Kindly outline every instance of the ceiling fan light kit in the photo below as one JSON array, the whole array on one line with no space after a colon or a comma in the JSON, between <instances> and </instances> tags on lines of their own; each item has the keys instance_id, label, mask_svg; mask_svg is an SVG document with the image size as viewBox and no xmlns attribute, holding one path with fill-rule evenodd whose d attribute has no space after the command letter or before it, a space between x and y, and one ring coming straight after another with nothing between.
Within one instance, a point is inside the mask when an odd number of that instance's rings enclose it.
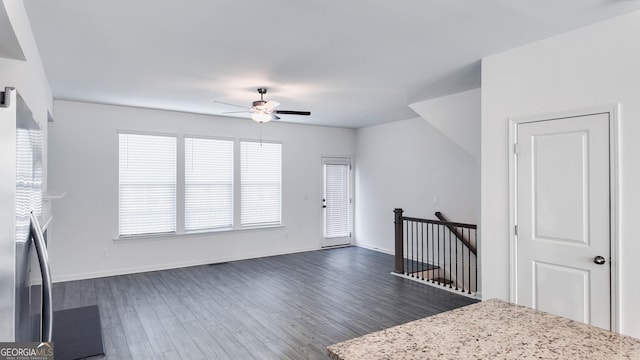
<instances>
[{"instance_id":1,"label":"ceiling fan light kit","mask_svg":"<svg viewBox=\"0 0 640 360\"><path fill-rule=\"evenodd\" d=\"M251 113L251 119L258 123L265 123L274 120L278 120L281 118L275 114L310 116L310 111L304 111L280 110L275 110L275 108L281 104L273 100L265 101L264 96L267 92L267 88L258 88L257 90L260 95L260 100L252 101L252 106L245 111L224 112L223 114L237 113L246 112ZM243 106L217 101L214 102L226 105L241 107Z\"/></svg>"},{"instance_id":2,"label":"ceiling fan light kit","mask_svg":"<svg viewBox=\"0 0 640 360\"><path fill-rule=\"evenodd\" d=\"M270 114L265 113L261 112L255 112L251 114L251 119L256 122L260 123L264 123L268 122L272 120L272 115Z\"/></svg>"}]
</instances>

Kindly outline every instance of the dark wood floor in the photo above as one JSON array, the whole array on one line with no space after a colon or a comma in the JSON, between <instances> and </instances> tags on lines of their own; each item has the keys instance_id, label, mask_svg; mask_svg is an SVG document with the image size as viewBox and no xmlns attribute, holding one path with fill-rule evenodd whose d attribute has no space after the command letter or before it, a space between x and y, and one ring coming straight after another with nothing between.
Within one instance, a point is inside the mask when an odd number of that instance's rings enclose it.
<instances>
[{"instance_id":1,"label":"dark wood floor","mask_svg":"<svg viewBox=\"0 0 640 360\"><path fill-rule=\"evenodd\" d=\"M111 360L132 359L327 359L325 346L382 329L473 303L474 300L391 275L394 263L392 256L356 247L351 247L278 256L219 264L54 284L55 310L99 304L107 357Z\"/></svg>"}]
</instances>

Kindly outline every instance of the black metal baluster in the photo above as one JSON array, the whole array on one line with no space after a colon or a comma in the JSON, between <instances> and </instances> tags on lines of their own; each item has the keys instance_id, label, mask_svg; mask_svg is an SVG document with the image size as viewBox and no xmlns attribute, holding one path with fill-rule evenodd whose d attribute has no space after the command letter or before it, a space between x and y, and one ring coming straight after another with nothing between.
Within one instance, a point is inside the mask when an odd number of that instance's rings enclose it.
<instances>
[{"instance_id":1,"label":"black metal baluster","mask_svg":"<svg viewBox=\"0 0 640 360\"><path fill-rule=\"evenodd\" d=\"M411 253L409 256L409 264L411 264L411 270L409 270L409 274L411 274L411 277L414 277L413 268L413 220L409 222L408 221L407 226L410 227L406 230L409 231L409 240L411 243Z\"/></svg>"},{"instance_id":2,"label":"black metal baluster","mask_svg":"<svg viewBox=\"0 0 640 360\"><path fill-rule=\"evenodd\" d=\"M420 269L421 267L420 276L421 280L424 280L424 223L420 222L420 228L421 248L419 252L421 256Z\"/></svg>"},{"instance_id":3,"label":"black metal baluster","mask_svg":"<svg viewBox=\"0 0 640 360\"><path fill-rule=\"evenodd\" d=\"M412 264L413 274L415 278L415 276L417 264L416 259L416 240L415 227L416 223L414 220L412 223Z\"/></svg>"},{"instance_id":4,"label":"black metal baluster","mask_svg":"<svg viewBox=\"0 0 640 360\"><path fill-rule=\"evenodd\" d=\"M455 273L456 277L455 286L455 290L458 290L457 282L458 280L458 273L459 261L457 252L458 248L458 244L459 240L457 239L456 238L455 245Z\"/></svg>"},{"instance_id":5,"label":"black metal baluster","mask_svg":"<svg viewBox=\"0 0 640 360\"><path fill-rule=\"evenodd\" d=\"M436 265L435 260L435 243L434 228L434 224L430 224L431 226L431 238L432 244L431 263L432 267L431 278L432 283L436 282L435 281L435 269Z\"/></svg>"},{"instance_id":6,"label":"black metal baluster","mask_svg":"<svg viewBox=\"0 0 640 360\"><path fill-rule=\"evenodd\" d=\"M411 240L412 238L412 277L415 277L416 267L416 251L415 247L416 243L415 233L414 230L416 222L412 221L411 231L412 235Z\"/></svg>"},{"instance_id":7,"label":"black metal baluster","mask_svg":"<svg viewBox=\"0 0 640 360\"><path fill-rule=\"evenodd\" d=\"M412 255L411 259L412 267L412 277L415 277L415 269L416 263L415 259L416 255L415 246L415 234L414 230L415 226L415 221L412 221L411 226L411 231L412 251Z\"/></svg>"},{"instance_id":8,"label":"black metal baluster","mask_svg":"<svg viewBox=\"0 0 640 360\"><path fill-rule=\"evenodd\" d=\"M437 251L438 245L437 241L438 241L436 232L437 230L437 228L435 228L434 231L434 246L433 253L434 261L433 263L436 268L438 267L437 260ZM435 284L435 280L436 281L438 273L439 270L434 270L434 273L432 279ZM434 224L434 228L438 226Z\"/></svg>"},{"instance_id":9,"label":"black metal baluster","mask_svg":"<svg viewBox=\"0 0 640 360\"><path fill-rule=\"evenodd\" d=\"M444 282L446 278L446 240L445 227L441 224L438 229L442 231L439 234L440 241L439 242L440 247L439 252L439 261L442 265L440 272L439 283L441 285L445 285Z\"/></svg>"},{"instance_id":10,"label":"black metal baluster","mask_svg":"<svg viewBox=\"0 0 640 360\"><path fill-rule=\"evenodd\" d=\"M449 276L449 280L452 282L449 284L449 288L453 288L452 283L453 283L452 276L453 272L452 271L452 253L451 255L452 249L451 236L452 234L450 230L449 233Z\"/></svg>"},{"instance_id":11,"label":"black metal baluster","mask_svg":"<svg viewBox=\"0 0 640 360\"><path fill-rule=\"evenodd\" d=\"M426 251L427 263L426 261L427 270L429 270L431 269L429 253L429 247L430 249L429 243L430 239L429 232L429 223L427 223L425 224L426 230ZM427 275L427 281L429 280Z\"/></svg>"},{"instance_id":12,"label":"black metal baluster","mask_svg":"<svg viewBox=\"0 0 640 360\"><path fill-rule=\"evenodd\" d=\"M477 269L478 265L478 257L477 253L478 249L477 242L477 229L474 229L474 243L473 243L476 250L476 255L475 260L476 258L475 265L475 287L474 289L477 294L478 284L478 273Z\"/></svg>"},{"instance_id":13,"label":"black metal baluster","mask_svg":"<svg viewBox=\"0 0 640 360\"><path fill-rule=\"evenodd\" d=\"M442 248L443 262L442 279L442 283L446 288L447 274L446 276L447 264L446 252L447 232L446 234L445 229L443 226L443 234L442 232L443 238Z\"/></svg>"},{"instance_id":14,"label":"black metal baluster","mask_svg":"<svg viewBox=\"0 0 640 360\"><path fill-rule=\"evenodd\" d=\"M403 229L404 227L403 235L405 243L405 249L404 251L406 255L402 255L404 256L405 268L404 266L405 272L404 270L405 275L408 275L409 270L408 265L409 249L408 244L409 244L408 239L408 221L403 219Z\"/></svg>"},{"instance_id":15,"label":"black metal baluster","mask_svg":"<svg viewBox=\"0 0 640 360\"><path fill-rule=\"evenodd\" d=\"M420 264L420 244L419 240L420 240L419 226L420 222L416 221L415 224L415 228L416 248L416 278L420 279L419 278Z\"/></svg>"},{"instance_id":16,"label":"black metal baluster","mask_svg":"<svg viewBox=\"0 0 640 360\"><path fill-rule=\"evenodd\" d=\"M464 293L466 284L465 281L465 273L464 266L465 262L464 251L464 247L463 247L461 252L462 258L462 282L461 280L462 286L462 290Z\"/></svg>"},{"instance_id":17,"label":"black metal baluster","mask_svg":"<svg viewBox=\"0 0 640 360\"><path fill-rule=\"evenodd\" d=\"M468 251L469 264L468 269L468 277L469 281L468 294L471 294L471 251L470 247L467 247ZM468 234L470 237L470 229L468 229Z\"/></svg>"},{"instance_id":18,"label":"black metal baluster","mask_svg":"<svg viewBox=\"0 0 640 360\"><path fill-rule=\"evenodd\" d=\"M431 263L429 260L429 227L432 225L430 224L426 224L427 230L427 270L431 270ZM429 279L427 276L427 281L429 281Z\"/></svg>"},{"instance_id":19,"label":"black metal baluster","mask_svg":"<svg viewBox=\"0 0 640 360\"><path fill-rule=\"evenodd\" d=\"M438 282L439 284L440 273L441 269L440 256L440 225L436 225L436 252L435 254L436 258L435 262L437 267L438 267L437 273L435 277L437 283Z\"/></svg>"},{"instance_id":20,"label":"black metal baluster","mask_svg":"<svg viewBox=\"0 0 640 360\"><path fill-rule=\"evenodd\" d=\"M441 238L440 236L441 232L440 230L442 226L440 225L439 224L437 228L438 232L438 236L437 247L438 247L437 254L437 260L439 268L438 272L438 276L437 280L438 284L441 284L440 280L441 278L441 274L442 268L440 267L442 264L440 260L441 259L440 255L441 243Z\"/></svg>"}]
</instances>

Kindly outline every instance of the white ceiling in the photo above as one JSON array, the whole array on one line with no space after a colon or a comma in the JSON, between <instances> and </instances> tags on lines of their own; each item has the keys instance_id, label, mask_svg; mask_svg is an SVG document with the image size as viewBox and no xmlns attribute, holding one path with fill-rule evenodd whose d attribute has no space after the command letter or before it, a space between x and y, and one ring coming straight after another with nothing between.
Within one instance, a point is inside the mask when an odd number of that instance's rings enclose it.
<instances>
[{"instance_id":1,"label":"white ceiling","mask_svg":"<svg viewBox=\"0 0 640 360\"><path fill-rule=\"evenodd\" d=\"M269 87L266 98L280 101L279 109L312 111L312 117L282 115L283 121L347 127L357 127L415 117L408 104L481 86L479 58L625 13L640 9L640 1L616 0L357 0L338 1L316 0L232 0L228 1L198 0L24 0L53 93L56 98L213 114L238 109L217 104L213 100L248 105L259 97L255 88Z\"/></svg>"}]
</instances>

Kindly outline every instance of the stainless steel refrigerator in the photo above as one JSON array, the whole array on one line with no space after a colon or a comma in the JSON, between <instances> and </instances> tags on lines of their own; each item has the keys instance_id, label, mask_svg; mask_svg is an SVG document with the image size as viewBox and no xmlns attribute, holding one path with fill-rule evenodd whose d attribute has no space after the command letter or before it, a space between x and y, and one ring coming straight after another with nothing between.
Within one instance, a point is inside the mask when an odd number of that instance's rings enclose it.
<instances>
[{"instance_id":1,"label":"stainless steel refrigerator","mask_svg":"<svg viewBox=\"0 0 640 360\"><path fill-rule=\"evenodd\" d=\"M43 163L43 133L25 102L13 88L6 88L4 92L0 92L0 342L51 341L53 316L52 307L51 279L44 235L40 226L42 219L43 183L44 170Z\"/></svg>"}]
</instances>

